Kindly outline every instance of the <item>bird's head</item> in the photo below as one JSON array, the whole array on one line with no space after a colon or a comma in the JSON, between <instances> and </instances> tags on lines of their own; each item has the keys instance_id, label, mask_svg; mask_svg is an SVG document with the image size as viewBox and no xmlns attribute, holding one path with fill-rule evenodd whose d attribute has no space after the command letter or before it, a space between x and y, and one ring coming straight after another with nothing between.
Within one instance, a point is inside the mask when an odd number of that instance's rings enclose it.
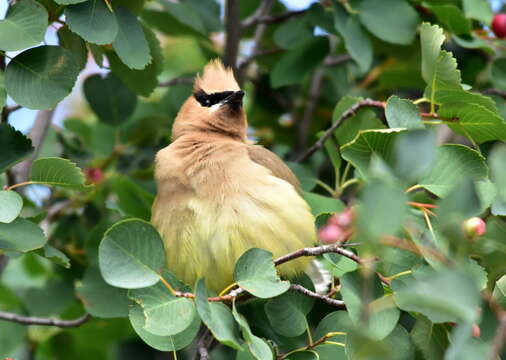
<instances>
[{"instance_id":1,"label":"bird's head","mask_svg":"<svg viewBox=\"0 0 506 360\"><path fill-rule=\"evenodd\" d=\"M214 132L240 140L245 141L246 137L247 122L245 113L242 104L244 93L240 88L234 77L232 69L224 67L220 60L212 60L209 64L205 66L202 76L198 75L194 81L193 95L188 98L182 106L177 116L173 127L172 134L173 140L185 134L192 132Z\"/></svg>"}]
</instances>

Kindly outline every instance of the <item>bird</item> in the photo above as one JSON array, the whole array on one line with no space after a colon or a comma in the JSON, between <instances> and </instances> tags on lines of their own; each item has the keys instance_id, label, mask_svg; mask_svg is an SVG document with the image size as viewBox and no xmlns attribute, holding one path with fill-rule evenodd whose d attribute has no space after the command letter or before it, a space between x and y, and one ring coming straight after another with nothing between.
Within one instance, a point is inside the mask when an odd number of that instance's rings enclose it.
<instances>
[{"instance_id":1,"label":"bird","mask_svg":"<svg viewBox=\"0 0 506 360\"><path fill-rule=\"evenodd\" d=\"M233 283L234 266L242 254L252 248L260 248L271 252L275 258L305 247L313 246L317 242L315 220L307 203L303 198L300 185L295 175L277 155L260 145L256 145L247 138L248 121L243 105L244 92L240 89L232 69L224 66L220 60L210 60L201 74L194 79L193 93L182 105L173 123L170 144L158 151L155 157L155 177L157 192L152 208L151 222L157 229L163 241L168 269L174 273L178 279L189 285L193 285L197 279L204 278L208 289L217 293ZM310 262L309 258L301 257L278 266L278 272L284 278L292 278L303 272Z\"/></svg>"}]
</instances>

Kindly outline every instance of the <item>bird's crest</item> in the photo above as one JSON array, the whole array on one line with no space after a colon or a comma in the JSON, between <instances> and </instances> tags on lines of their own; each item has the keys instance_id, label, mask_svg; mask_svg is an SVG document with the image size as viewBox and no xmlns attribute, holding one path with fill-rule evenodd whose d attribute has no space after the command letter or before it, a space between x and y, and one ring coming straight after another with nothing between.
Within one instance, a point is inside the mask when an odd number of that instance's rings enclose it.
<instances>
[{"instance_id":1,"label":"bird's crest","mask_svg":"<svg viewBox=\"0 0 506 360\"><path fill-rule=\"evenodd\" d=\"M200 74L196 77L194 85L194 94L200 90L202 90L208 94L227 91L238 91L240 88L235 78L231 68L226 68L219 59L213 59L205 67L202 76Z\"/></svg>"}]
</instances>

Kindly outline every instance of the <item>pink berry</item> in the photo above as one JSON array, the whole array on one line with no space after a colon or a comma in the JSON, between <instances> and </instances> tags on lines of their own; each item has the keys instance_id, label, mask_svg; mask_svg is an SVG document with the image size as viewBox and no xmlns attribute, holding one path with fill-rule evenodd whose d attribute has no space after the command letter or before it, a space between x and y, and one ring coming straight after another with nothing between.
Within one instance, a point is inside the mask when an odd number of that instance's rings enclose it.
<instances>
[{"instance_id":1,"label":"pink berry","mask_svg":"<svg viewBox=\"0 0 506 360\"><path fill-rule=\"evenodd\" d=\"M100 183L102 180L103 182L104 176L102 171L100 168L96 168L93 167L86 169L86 171L85 171L88 182L93 183Z\"/></svg>"},{"instance_id":2,"label":"pink berry","mask_svg":"<svg viewBox=\"0 0 506 360\"><path fill-rule=\"evenodd\" d=\"M351 226L353 219L353 213L351 209L352 208L347 208L346 210L340 213L335 214L329 218L328 223L336 225L344 229L348 228Z\"/></svg>"},{"instance_id":3,"label":"pink berry","mask_svg":"<svg viewBox=\"0 0 506 360\"><path fill-rule=\"evenodd\" d=\"M319 237L321 242L325 244L331 244L341 240L342 242L344 235L343 229L338 226L334 224L328 224L319 230Z\"/></svg>"},{"instance_id":4,"label":"pink berry","mask_svg":"<svg viewBox=\"0 0 506 360\"><path fill-rule=\"evenodd\" d=\"M472 238L478 237L484 235L486 232L486 224L481 218L477 217L473 217L464 221L462 227L464 232L467 237Z\"/></svg>"},{"instance_id":5,"label":"pink berry","mask_svg":"<svg viewBox=\"0 0 506 360\"><path fill-rule=\"evenodd\" d=\"M495 15L492 22L492 29L495 35L499 38L505 38L506 36L506 15L505 13L501 13Z\"/></svg>"}]
</instances>

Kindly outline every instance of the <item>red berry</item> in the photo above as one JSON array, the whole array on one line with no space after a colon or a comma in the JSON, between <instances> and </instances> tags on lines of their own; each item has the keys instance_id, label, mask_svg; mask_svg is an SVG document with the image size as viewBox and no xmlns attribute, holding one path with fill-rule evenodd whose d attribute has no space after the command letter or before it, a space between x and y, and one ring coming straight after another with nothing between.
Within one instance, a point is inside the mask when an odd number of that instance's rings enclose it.
<instances>
[{"instance_id":1,"label":"red berry","mask_svg":"<svg viewBox=\"0 0 506 360\"><path fill-rule=\"evenodd\" d=\"M88 182L93 183L100 183L102 180L103 182L104 176L102 171L100 168L96 168L92 167L93 168L89 168L85 171Z\"/></svg>"},{"instance_id":2,"label":"red berry","mask_svg":"<svg viewBox=\"0 0 506 360\"><path fill-rule=\"evenodd\" d=\"M340 213L335 214L329 218L328 223L336 225L344 229L346 229L350 227L352 223L353 219L353 213L351 209L352 208L347 208L346 210Z\"/></svg>"},{"instance_id":3,"label":"red berry","mask_svg":"<svg viewBox=\"0 0 506 360\"><path fill-rule=\"evenodd\" d=\"M499 38L505 38L506 36L506 16L505 12L500 14L496 14L493 19L492 24L492 29L495 35Z\"/></svg>"},{"instance_id":4,"label":"red berry","mask_svg":"<svg viewBox=\"0 0 506 360\"><path fill-rule=\"evenodd\" d=\"M343 241L344 239L344 231L338 226L334 224L328 224L319 230L319 237L321 242L325 244L331 244L339 241Z\"/></svg>"},{"instance_id":5,"label":"red berry","mask_svg":"<svg viewBox=\"0 0 506 360\"><path fill-rule=\"evenodd\" d=\"M467 237L472 238L473 238L484 235L486 232L486 224L481 218L477 217L472 217L463 222L462 227L464 232Z\"/></svg>"}]
</instances>

